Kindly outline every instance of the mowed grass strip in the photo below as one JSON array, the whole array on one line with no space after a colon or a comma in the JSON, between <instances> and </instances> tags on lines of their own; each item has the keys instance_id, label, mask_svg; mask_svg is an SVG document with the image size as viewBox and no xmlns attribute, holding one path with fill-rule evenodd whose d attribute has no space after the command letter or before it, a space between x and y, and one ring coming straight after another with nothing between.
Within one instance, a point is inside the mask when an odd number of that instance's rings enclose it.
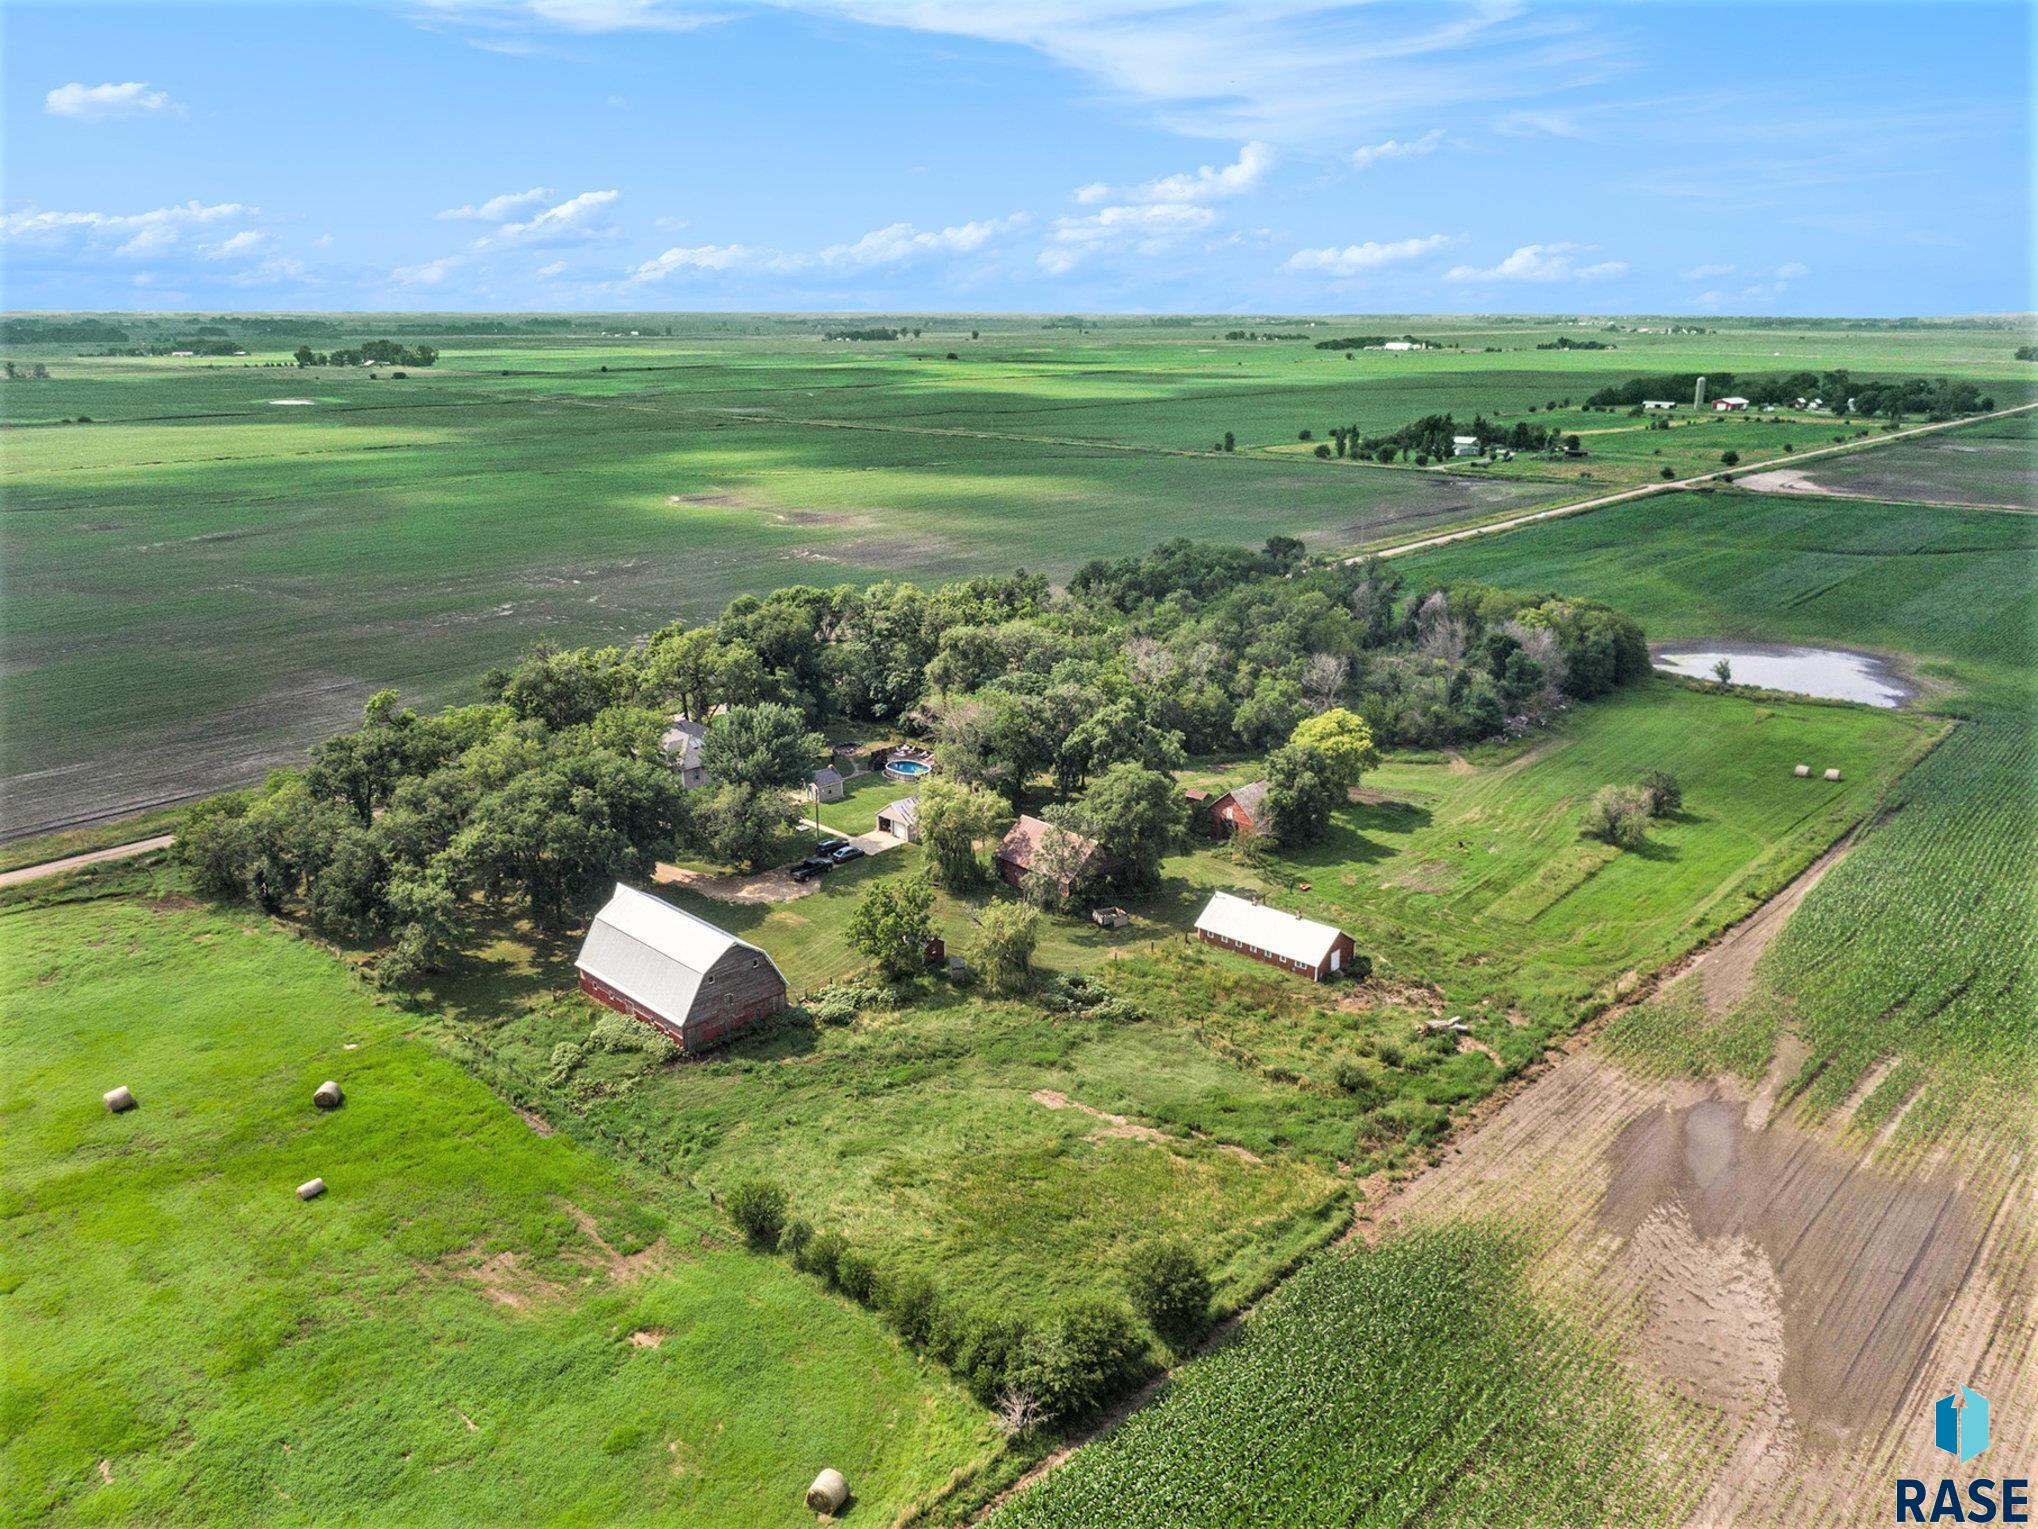
<instances>
[{"instance_id":1,"label":"mowed grass strip","mask_svg":"<svg viewBox=\"0 0 2038 1529\"><path fill-rule=\"evenodd\" d=\"M988 1424L948 1380L914 1361L878 1323L771 1260L720 1247L726 1234L702 1202L529 1127L468 1074L362 995L319 949L242 915L207 913L174 896L15 907L0 917L5 1077L0 1083L5 1328L4 1497L15 1520L500 1522L536 1518L772 1525L808 1522L799 1496L821 1465L842 1468L873 1518L890 1519L988 1456ZM343 1109L318 1113L310 1093L327 1076L347 1090ZM141 1108L113 1117L99 1095L119 1083L133 1088ZM309 1204L292 1192L315 1175L330 1188Z\"/></svg>"}]
</instances>

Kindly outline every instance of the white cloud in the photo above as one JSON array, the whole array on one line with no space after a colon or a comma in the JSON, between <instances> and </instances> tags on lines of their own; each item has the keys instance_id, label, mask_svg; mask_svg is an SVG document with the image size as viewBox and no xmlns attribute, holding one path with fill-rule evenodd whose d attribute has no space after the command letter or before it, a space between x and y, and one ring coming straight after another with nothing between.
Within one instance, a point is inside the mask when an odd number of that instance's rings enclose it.
<instances>
[{"instance_id":1,"label":"white cloud","mask_svg":"<svg viewBox=\"0 0 2038 1529\"><path fill-rule=\"evenodd\" d=\"M1736 268L1733 264L1701 264L1683 272L1684 278L1692 280L1708 280L1727 275L1733 274Z\"/></svg>"},{"instance_id":2,"label":"white cloud","mask_svg":"<svg viewBox=\"0 0 2038 1529\"><path fill-rule=\"evenodd\" d=\"M201 251L208 259L234 259L250 255L268 246L273 238L270 234L257 230L241 230L217 244L204 246Z\"/></svg>"},{"instance_id":3,"label":"white cloud","mask_svg":"<svg viewBox=\"0 0 2038 1529\"><path fill-rule=\"evenodd\" d=\"M430 286L439 284L450 274L465 263L463 257L454 255L415 265L400 267L391 272L391 279L401 286Z\"/></svg>"},{"instance_id":4,"label":"white cloud","mask_svg":"<svg viewBox=\"0 0 2038 1529\"><path fill-rule=\"evenodd\" d=\"M1779 279L1795 279L1810 275L1810 268L1802 263L1790 262L1776 268L1772 275Z\"/></svg>"},{"instance_id":5,"label":"white cloud","mask_svg":"<svg viewBox=\"0 0 2038 1529\"><path fill-rule=\"evenodd\" d=\"M1628 268L1624 262L1612 261L1581 265L1572 257L1590 251L1594 246L1565 243L1521 245L1497 265L1485 268L1458 265L1445 273L1445 280L1457 282L1476 281L1522 281L1545 282L1608 279L1624 275Z\"/></svg>"},{"instance_id":6,"label":"white cloud","mask_svg":"<svg viewBox=\"0 0 2038 1529\"><path fill-rule=\"evenodd\" d=\"M619 199L621 192L612 189L586 192L544 210L525 222L503 223L494 234L477 241L476 248L496 243L524 243L547 239L585 237L599 213Z\"/></svg>"},{"instance_id":7,"label":"white cloud","mask_svg":"<svg viewBox=\"0 0 2038 1529\"><path fill-rule=\"evenodd\" d=\"M259 215L257 209L237 203L203 204L196 200L134 214L26 210L0 215L0 241L43 249L72 249L128 259L173 252L191 232L225 223L250 221Z\"/></svg>"},{"instance_id":8,"label":"white cloud","mask_svg":"<svg viewBox=\"0 0 2038 1529\"><path fill-rule=\"evenodd\" d=\"M165 91L153 89L145 82L107 83L91 86L73 82L48 91L44 101L47 114L84 121L100 121L162 114L176 109L176 105Z\"/></svg>"},{"instance_id":9,"label":"white cloud","mask_svg":"<svg viewBox=\"0 0 2038 1529\"><path fill-rule=\"evenodd\" d=\"M641 264L631 273L630 280L639 283L662 280L670 275L703 272L722 272L749 269L786 269L788 257L777 251L738 244L674 247Z\"/></svg>"},{"instance_id":10,"label":"white cloud","mask_svg":"<svg viewBox=\"0 0 2038 1529\"><path fill-rule=\"evenodd\" d=\"M1163 126L1200 137L1304 146L1375 131L1413 114L1541 96L1594 83L1623 66L1630 30L1603 14L1560 16L1510 0L1451 7L1340 5L1304 0L1040 0L994 6L979 0L763 0L771 9L827 16L865 24L1025 47L1091 79L1116 96L1152 109ZM580 32L701 25L722 19L711 0L424 0L433 18L460 20L498 34L536 28Z\"/></svg>"},{"instance_id":11,"label":"white cloud","mask_svg":"<svg viewBox=\"0 0 2038 1529\"><path fill-rule=\"evenodd\" d=\"M1355 170L1364 170L1386 160L1423 156L1431 153L1444 142L1444 130L1438 127L1413 140L1388 139L1382 143L1360 147L1350 154L1349 161Z\"/></svg>"},{"instance_id":12,"label":"white cloud","mask_svg":"<svg viewBox=\"0 0 2038 1529\"><path fill-rule=\"evenodd\" d=\"M930 253L959 254L974 252L999 233L1025 222L1024 214L1006 218L974 221L933 231L921 231L909 222L898 222L873 231L854 242L826 247L818 254L820 262L831 265L865 265L894 263Z\"/></svg>"},{"instance_id":13,"label":"white cloud","mask_svg":"<svg viewBox=\"0 0 2038 1529\"><path fill-rule=\"evenodd\" d=\"M1205 231L1217 222L1217 214L1207 207L1184 203L1110 206L1084 217L1066 217L1056 220L1037 261L1050 274L1064 274L1095 254L1131 252L1146 254L1161 253L1184 236Z\"/></svg>"},{"instance_id":14,"label":"white cloud","mask_svg":"<svg viewBox=\"0 0 2038 1529\"><path fill-rule=\"evenodd\" d=\"M548 187L535 187L525 191L500 194L478 204L470 204L444 210L436 215L440 220L474 220L490 222L502 222L527 209L541 204L555 193Z\"/></svg>"},{"instance_id":15,"label":"white cloud","mask_svg":"<svg viewBox=\"0 0 2038 1529\"><path fill-rule=\"evenodd\" d=\"M1087 206L1105 202L1156 204L1203 203L1239 195L1255 187L1275 163L1275 151L1265 142L1252 141L1241 146L1236 161L1220 168L1205 164L1194 171L1160 177L1145 183L1120 189L1096 182L1079 188L1074 194L1076 202Z\"/></svg>"},{"instance_id":16,"label":"white cloud","mask_svg":"<svg viewBox=\"0 0 2038 1529\"><path fill-rule=\"evenodd\" d=\"M1298 250L1283 264L1283 269L1292 272L1344 277L1357 275L1384 266L1416 259L1435 252L1457 242L1451 235L1435 234L1430 236L1385 242L1371 242L1346 246Z\"/></svg>"},{"instance_id":17,"label":"white cloud","mask_svg":"<svg viewBox=\"0 0 2038 1529\"><path fill-rule=\"evenodd\" d=\"M567 269L567 263L561 259L539 267L535 273L538 278L547 280L557 277Z\"/></svg>"}]
</instances>

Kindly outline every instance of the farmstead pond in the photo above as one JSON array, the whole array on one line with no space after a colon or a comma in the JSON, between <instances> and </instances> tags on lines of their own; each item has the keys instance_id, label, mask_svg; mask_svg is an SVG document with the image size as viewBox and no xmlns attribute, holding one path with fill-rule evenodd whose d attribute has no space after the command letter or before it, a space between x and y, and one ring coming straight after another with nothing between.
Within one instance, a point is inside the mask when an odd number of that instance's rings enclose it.
<instances>
[{"instance_id":1,"label":"farmstead pond","mask_svg":"<svg viewBox=\"0 0 2038 1529\"><path fill-rule=\"evenodd\" d=\"M1768 643L1701 642L1652 646L1652 661L1657 668L1692 678L1714 679L1717 665L1724 660L1730 665L1730 682L1827 699L1850 701L1892 709L1910 700L1916 690L1899 675L1890 662L1874 655L1843 650Z\"/></svg>"}]
</instances>

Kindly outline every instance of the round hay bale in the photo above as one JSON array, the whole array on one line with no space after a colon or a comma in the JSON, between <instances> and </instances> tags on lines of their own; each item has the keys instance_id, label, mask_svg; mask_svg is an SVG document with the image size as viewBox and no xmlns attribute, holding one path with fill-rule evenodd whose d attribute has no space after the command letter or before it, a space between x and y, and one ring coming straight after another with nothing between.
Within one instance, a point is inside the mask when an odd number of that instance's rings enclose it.
<instances>
[{"instance_id":1,"label":"round hay bale","mask_svg":"<svg viewBox=\"0 0 2038 1529\"><path fill-rule=\"evenodd\" d=\"M297 1187L296 1194L301 1201L308 1201L323 1195L326 1191L326 1185L322 1177L316 1177Z\"/></svg>"},{"instance_id":2,"label":"round hay bale","mask_svg":"<svg viewBox=\"0 0 2038 1529\"><path fill-rule=\"evenodd\" d=\"M1841 781L1842 777L1841 771L1836 768L1828 768L1824 773L1824 779L1828 782L1837 782Z\"/></svg>"},{"instance_id":3,"label":"round hay bale","mask_svg":"<svg viewBox=\"0 0 2038 1529\"><path fill-rule=\"evenodd\" d=\"M318 1087L313 1096L314 1103L320 1110L331 1110L340 1107L344 1100L343 1092L335 1080L327 1080Z\"/></svg>"},{"instance_id":4,"label":"round hay bale","mask_svg":"<svg viewBox=\"0 0 2038 1529\"><path fill-rule=\"evenodd\" d=\"M828 1468L821 1471L807 1491L805 1499L806 1505L812 1511L832 1516L839 1512L848 1499L848 1487L845 1479L839 1471Z\"/></svg>"},{"instance_id":5,"label":"round hay bale","mask_svg":"<svg viewBox=\"0 0 2038 1529\"><path fill-rule=\"evenodd\" d=\"M1799 764L1795 766L1794 773L1797 778L1808 778L1811 774L1811 767L1805 764Z\"/></svg>"},{"instance_id":6,"label":"round hay bale","mask_svg":"<svg viewBox=\"0 0 2038 1529\"><path fill-rule=\"evenodd\" d=\"M138 1103L127 1086L122 1085L108 1091L102 1096L105 1107L110 1113L118 1114L136 1108Z\"/></svg>"}]
</instances>

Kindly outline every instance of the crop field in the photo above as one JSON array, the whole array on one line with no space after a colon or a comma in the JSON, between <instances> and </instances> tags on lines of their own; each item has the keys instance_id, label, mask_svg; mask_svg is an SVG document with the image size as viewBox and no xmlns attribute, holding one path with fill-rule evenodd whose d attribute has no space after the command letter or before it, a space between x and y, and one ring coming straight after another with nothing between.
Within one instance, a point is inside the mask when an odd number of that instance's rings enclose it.
<instances>
[{"instance_id":1,"label":"crop field","mask_svg":"<svg viewBox=\"0 0 2038 1529\"><path fill-rule=\"evenodd\" d=\"M1419 556L1415 572L1618 598L1659 636L1731 636L1845 643L1899 653L1931 688L1927 704L1964 718L1845 845L1510 1101L1431 1170L1361 1209L1363 1230L1404 1261L1472 1237L1497 1237L1520 1256L1514 1309L1560 1315L1564 1325L1536 1330L1509 1373L1562 1374L1550 1417L1639 1418L1649 1445L1618 1516L1628 1522L1855 1522L1884 1514L1892 1477L1948 1473L1924 1420L1952 1375L1994 1399L1997 1451L2021 1459L2038 1439L2038 1229L2030 1215L2036 956L2030 878L2034 844L2033 651L2038 545L2027 522L1991 513L1714 493L1646 501ZM1106 1490L1174 1504L1176 1523L1212 1523L1223 1471L1253 1480L1258 1462L1229 1453L1244 1416L1280 1415L1302 1430L1337 1412L1308 1382L1341 1363L1350 1345L1295 1332L1278 1298L1247 1323L1242 1341L1192 1365L1162 1403L1013 1503L1007 1521L1075 1525ZM1263 1480L1284 1522L1348 1521L1357 1502L1370 1522L1415 1522L1420 1513L1373 1496L1373 1483L1424 1469L1443 1432L1432 1428L1331 1480L1304 1470ZM1377 1255L1325 1255L1309 1272L1320 1308L1363 1307L1388 1268ZM1443 1521L1546 1522L1601 1517L1593 1506L1547 1505L1527 1492L1464 1514L1447 1498ZM1515 1449L1516 1412L1483 1413L1481 1389L1465 1387L1457 1410ZM1488 1315L1453 1308L1462 1325L1425 1352L1445 1360ZM1292 1350L1277 1368L1259 1356L1285 1343Z\"/></svg>"},{"instance_id":2,"label":"crop field","mask_svg":"<svg viewBox=\"0 0 2038 1529\"><path fill-rule=\"evenodd\" d=\"M1828 440L1832 420L1695 422L1664 433L1559 405L1639 371L1847 366L1983 380L2005 405L2033 393L2010 332L1754 325L1700 335L1621 333L1609 351L1541 351L1554 327L1411 318L1279 321L1284 333L1419 332L1445 348L1415 353L1316 351L1311 341L1226 342L1232 321L1055 325L1024 319L920 320L921 338L888 344L826 344L796 320L662 315L601 325L646 333L501 340L448 335L431 370L297 369L274 346L239 359L91 357L16 348L53 375L0 390L8 432L6 543L0 833L11 836L142 809L248 781L354 717L367 694L389 685L427 706L462 697L476 676L537 639L617 642L778 584L938 578L1025 566L1061 576L1089 557L1140 551L1171 535L1249 541L1290 533L1325 551L1388 542L1609 487L1712 468L1727 443L1753 463ZM1520 418L1533 406L1538 419L1592 436L1587 459L1450 471L1319 462L1295 438L1342 423L1389 430L1432 411Z\"/></svg>"},{"instance_id":3,"label":"crop field","mask_svg":"<svg viewBox=\"0 0 2038 1529\"><path fill-rule=\"evenodd\" d=\"M2038 419L2026 413L1897 443L1887 448L1808 464L1804 470L1756 473L1743 481L1755 490L1844 495L1873 499L2038 510Z\"/></svg>"},{"instance_id":4,"label":"crop field","mask_svg":"<svg viewBox=\"0 0 2038 1529\"><path fill-rule=\"evenodd\" d=\"M697 1194L531 1127L392 1010L370 1002L325 954L266 922L206 910L147 871L121 871L36 900L14 892L0 918L0 1041L8 1058L0 1130L7 1220L0 1244L8 1350L0 1472L10 1520L470 1522L528 1516L789 1525L808 1521L799 1494L822 1463L850 1471L866 1512L895 1517L989 1458L993 1436L966 1394L907 1354L880 1324L772 1260L720 1248L725 1226ZM345 1107L321 1115L309 1094L328 1075L344 1080ZM140 1109L109 1116L98 1096L118 1082L132 1087ZM330 1188L305 1205L291 1191L317 1174Z\"/></svg>"}]
</instances>

